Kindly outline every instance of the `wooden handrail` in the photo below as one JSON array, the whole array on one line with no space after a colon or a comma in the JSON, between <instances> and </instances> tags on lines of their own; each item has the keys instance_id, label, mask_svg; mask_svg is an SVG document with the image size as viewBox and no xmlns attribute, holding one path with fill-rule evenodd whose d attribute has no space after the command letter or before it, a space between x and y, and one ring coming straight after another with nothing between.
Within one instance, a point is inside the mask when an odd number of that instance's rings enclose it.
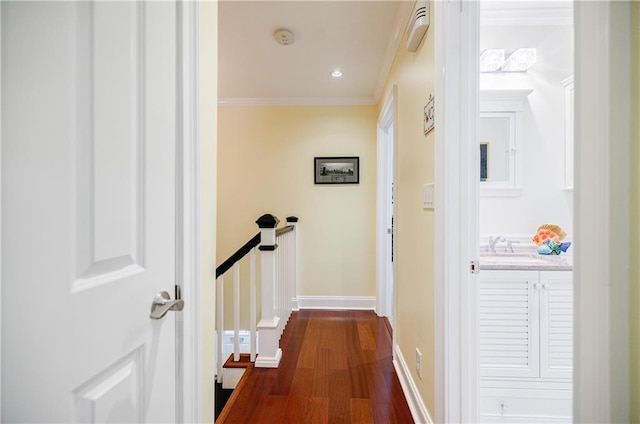
<instances>
[{"instance_id":1,"label":"wooden handrail","mask_svg":"<svg viewBox=\"0 0 640 424\"><path fill-rule=\"evenodd\" d=\"M247 254L255 247L260 244L261 236L259 232L256 235L241 247L233 254L219 266L216 269L216 279L228 271L233 265L235 263L241 259Z\"/></svg>"},{"instance_id":2,"label":"wooden handrail","mask_svg":"<svg viewBox=\"0 0 640 424\"><path fill-rule=\"evenodd\" d=\"M288 226L276 229L276 237L278 237L289 232L294 230L294 225L288 225Z\"/></svg>"},{"instance_id":3,"label":"wooden handrail","mask_svg":"<svg viewBox=\"0 0 640 424\"><path fill-rule=\"evenodd\" d=\"M249 253L251 249L259 245L261 238L260 233L258 233L240 248L219 266L216 269L216 278L222 275L230 269L233 265L233 264L241 259L247 254ZM276 229L276 237L280 236L294 230L295 227L292 225L288 225L288 226Z\"/></svg>"}]
</instances>

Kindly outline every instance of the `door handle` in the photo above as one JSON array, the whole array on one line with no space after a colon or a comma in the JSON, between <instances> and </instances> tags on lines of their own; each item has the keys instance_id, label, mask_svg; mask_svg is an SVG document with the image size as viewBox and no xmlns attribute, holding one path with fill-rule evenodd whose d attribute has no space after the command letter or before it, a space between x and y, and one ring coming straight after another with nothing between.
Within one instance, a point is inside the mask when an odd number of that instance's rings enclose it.
<instances>
[{"instance_id":1,"label":"door handle","mask_svg":"<svg viewBox=\"0 0 640 424\"><path fill-rule=\"evenodd\" d=\"M169 293L165 291L160 291L154 298L152 303L151 310L150 319L160 319L164 317L169 310L180 311L184 308L184 300L180 299L175 300L171 300Z\"/></svg>"}]
</instances>

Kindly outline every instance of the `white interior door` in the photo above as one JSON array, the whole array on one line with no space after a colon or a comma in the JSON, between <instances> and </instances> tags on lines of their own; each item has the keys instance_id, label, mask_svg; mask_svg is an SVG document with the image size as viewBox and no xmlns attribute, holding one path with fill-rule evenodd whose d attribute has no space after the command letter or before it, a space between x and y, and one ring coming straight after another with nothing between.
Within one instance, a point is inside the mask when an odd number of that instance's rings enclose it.
<instances>
[{"instance_id":1,"label":"white interior door","mask_svg":"<svg viewBox=\"0 0 640 424\"><path fill-rule=\"evenodd\" d=\"M395 279L394 281L395 269L394 259L395 251L395 245L394 241L395 235L394 208L394 197L395 193L394 186L394 125L392 121L387 129L386 135L387 153L387 162L385 175L386 179L386 223L387 227L386 254L386 281L387 303L387 317L392 328L395 328Z\"/></svg>"},{"instance_id":2,"label":"white interior door","mask_svg":"<svg viewBox=\"0 0 640 424\"><path fill-rule=\"evenodd\" d=\"M377 300L376 309L379 316L387 317L392 329L395 324L394 320L395 302L395 268L394 264L395 248L394 238L396 234L394 221L395 209L394 189L395 173L395 131L394 126L396 106L397 89L394 85L391 93L386 100L378 121L377 154L378 175L377 180Z\"/></svg>"},{"instance_id":3,"label":"white interior door","mask_svg":"<svg viewBox=\"0 0 640 424\"><path fill-rule=\"evenodd\" d=\"M2 251L3 281L2 304L2 422L175 422L176 414L175 311L158 320L150 320L150 307L156 293L165 290L174 295L175 250L176 52L176 2L82 2L2 2Z\"/></svg>"}]
</instances>

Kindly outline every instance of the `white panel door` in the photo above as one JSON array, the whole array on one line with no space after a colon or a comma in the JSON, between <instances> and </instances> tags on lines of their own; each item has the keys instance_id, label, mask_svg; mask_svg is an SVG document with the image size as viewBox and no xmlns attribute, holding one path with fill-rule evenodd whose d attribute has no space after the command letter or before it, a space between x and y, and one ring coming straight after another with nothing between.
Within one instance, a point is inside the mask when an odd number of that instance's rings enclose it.
<instances>
[{"instance_id":1,"label":"white panel door","mask_svg":"<svg viewBox=\"0 0 640 424\"><path fill-rule=\"evenodd\" d=\"M480 377L539 377L539 297L535 288L538 278L538 271L480 271L479 278L479 352Z\"/></svg>"},{"instance_id":2,"label":"white panel door","mask_svg":"<svg viewBox=\"0 0 640 424\"><path fill-rule=\"evenodd\" d=\"M541 319L540 323L541 353L541 377L548 378L572 378L573 366L573 273L568 271L544 271L540 273L541 293Z\"/></svg>"},{"instance_id":3,"label":"white panel door","mask_svg":"<svg viewBox=\"0 0 640 424\"><path fill-rule=\"evenodd\" d=\"M176 418L175 312L171 312L162 320L150 320L151 300L163 289L174 295L175 235L176 65L176 4L172 2L2 2L2 380L2 422L174 422Z\"/></svg>"}]
</instances>

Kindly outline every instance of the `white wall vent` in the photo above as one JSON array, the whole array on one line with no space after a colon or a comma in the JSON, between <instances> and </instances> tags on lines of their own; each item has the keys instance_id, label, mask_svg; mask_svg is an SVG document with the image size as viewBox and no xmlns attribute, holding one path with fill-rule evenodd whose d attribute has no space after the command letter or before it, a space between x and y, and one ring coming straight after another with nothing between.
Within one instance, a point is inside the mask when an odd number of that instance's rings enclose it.
<instances>
[{"instance_id":1,"label":"white wall vent","mask_svg":"<svg viewBox=\"0 0 640 424\"><path fill-rule=\"evenodd\" d=\"M417 51L418 47L430 24L430 20L429 5L428 1L418 1L411 15L407 31L407 49L409 52L413 52Z\"/></svg>"}]
</instances>

